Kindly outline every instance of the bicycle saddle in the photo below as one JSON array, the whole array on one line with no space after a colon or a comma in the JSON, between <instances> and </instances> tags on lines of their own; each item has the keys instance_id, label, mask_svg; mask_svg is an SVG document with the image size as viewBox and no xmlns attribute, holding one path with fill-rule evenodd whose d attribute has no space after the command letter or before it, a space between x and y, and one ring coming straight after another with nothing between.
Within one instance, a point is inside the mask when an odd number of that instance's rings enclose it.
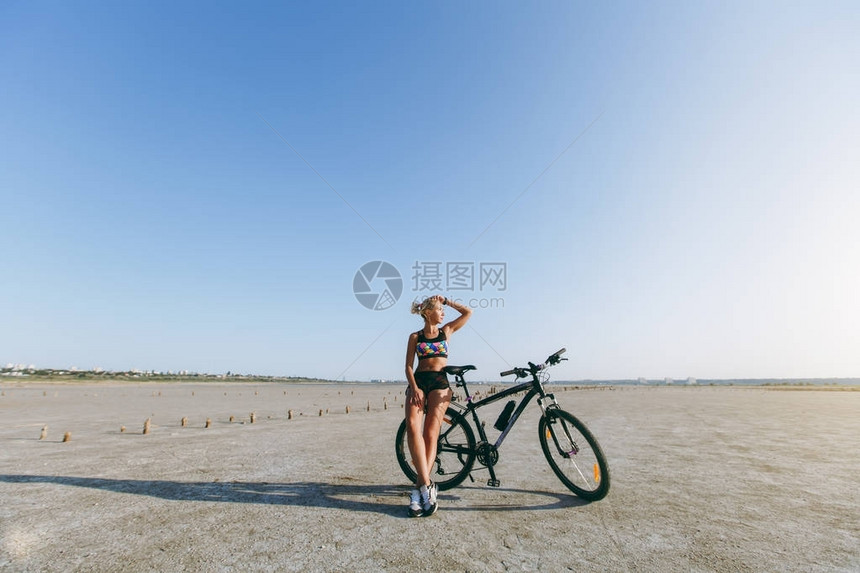
<instances>
[{"instance_id":1,"label":"bicycle saddle","mask_svg":"<svg viewBox=\"0 0 860 573\"><path fill-rule=\"evenodd\" d=\"M474 370L477 368L473 365L466 365L464 366L444 366L443 371L447 374L457 376L461 375L466 372L470 370Z\"/></svg>"}]
</instances>

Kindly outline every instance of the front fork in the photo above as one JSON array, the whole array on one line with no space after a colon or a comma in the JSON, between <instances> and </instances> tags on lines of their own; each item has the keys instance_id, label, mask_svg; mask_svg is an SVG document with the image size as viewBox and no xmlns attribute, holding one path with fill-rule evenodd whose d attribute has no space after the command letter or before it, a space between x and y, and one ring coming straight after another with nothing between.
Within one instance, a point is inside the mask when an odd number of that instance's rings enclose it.
<instances>
[{"instance_id":1,"label":"front fork","mask_svg":"<svg viewBox=\"0 0 860 573\"><path fill-rule=\"evenodd\" d=\"M553 394L545 394L545 396L538 398L538 403L547 421L546 427L547 437L551 437L559 454L566 459L578 453L578 447L570 433L564 419L552 415L552 410L556 410L560 408ZM555 425L559 421L564 434L568 447L563 447L558 438Z\"/></svg>"},{"instance_id":2,"label":"front fork","mask_svg":"<svg viewBox=\"0 0 860 573\"><path fill-rule=\"evenodd\" d=\"M554 394L551 393L547 393L542 396L538 397L537 402L541 409L544 416L546 416L548 410L550 410L559 408L559 405L555 398Z\"/></svg>"}]
</instances>

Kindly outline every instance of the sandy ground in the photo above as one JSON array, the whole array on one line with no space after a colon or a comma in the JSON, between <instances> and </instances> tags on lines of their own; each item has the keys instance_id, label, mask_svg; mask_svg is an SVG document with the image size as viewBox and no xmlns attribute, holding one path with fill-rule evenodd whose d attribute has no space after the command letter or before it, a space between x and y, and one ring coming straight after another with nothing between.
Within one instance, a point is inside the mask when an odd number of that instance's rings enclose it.
<instances>
[{"instance_id":1,"label":"sandy ground","mask_svg":"<svg viewBox=\"0 0 860 573\"><path fill-rule=\"evenodd\" d=\"M611 466L612 487L607 499L587 505L567 492L545 463L537 439L537 407L530 408L502 447L498 471L501 489L486 487L486 471L475 472L475 481L441 494L439 514L429 518L407 519L408 486L395 460L393 442L402 414L402 387L387 385L116 384L56 385L1 382L0 394L0 570L5 571L559 571L859 571L860 559L860 392L799 392L717 387L584 389L557 392L561 405L585 421L603 445ZM146 418L151 418L151 434L141 434ZM47 438L39 440L42 426L48 425Z\"/></svg>"}]
</instances>

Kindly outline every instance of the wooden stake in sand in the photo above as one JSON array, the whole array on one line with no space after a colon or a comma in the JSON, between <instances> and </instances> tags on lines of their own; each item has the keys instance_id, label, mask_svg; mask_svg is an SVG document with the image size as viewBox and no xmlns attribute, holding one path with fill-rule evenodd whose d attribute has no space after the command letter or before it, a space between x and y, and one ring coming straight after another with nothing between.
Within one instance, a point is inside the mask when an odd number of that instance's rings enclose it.
<instances>
[{"instance_id":1,"label":"wooden stake in sand","mask_svg":"<svg viewBox=\"0 0 860 573\"><path fill-rule=\"evenodd\" d=\"M367 407L367 412L370 412L371 410L371 406L369 401L368 400Z\"/></svg>"},{"instance_id":2,"label":"wooden stake in sand","mask_svg":"<svg viewBox=\"0 0 860 573\"><path fill-rule=\"evenodd\" d=\"M181 420L181 427L187 427L188 419L187 417L183 417Z\"/></svg>"},{"instance_id":3,"label":"wooden stake in sand","mask_svg":"<svg viewBox=\"0 0 860 573\"><path fill-rule=\"evenodd\" d=\"M211 419L209 418L207 418L205 424L205 428L207 428L207 429L211 427Z\"/></svg>"},{"instance_id":4,"label":"wooden stake in sand","mask_svg":"<svg viewBox=\"0 0 860 573\"><path fill-rule=\"evenodd\" d=\"M290 409L287 414L288 414L288 420L292 420L293 418L293 411L294 410Z\"/></svg>"},{"instance_id":5,"label":"wooden stake in sand","mask_svg":"<svg viewBox=\"0 0 860 573\"><path fill-rule=\"evenodd\" d=\"M65 443L65 442L69 442L71 439L71 432L66 432L64 435L62 442Z\"/></svg>"},{"instance_id":6,"label":"wooden stake in sand","mask_svg":"<svg viewBox=\"0 0 860 573\"><path fill-rule=\"evenodd\" d=\"M123 425L122 427L121 425L120 432L123 433L126 431L126 427Z\"/></svg>"},{"instance_id":7,"label":"wooden stake in sand","mask_svg":"<svg viewBox=\"0 0 860 573\"><path fill-rule=\"evenodd\" d=\"M151 425L151 419L147 418L144 423L143 430L142 434L146 435L150 433Z\"/></svg>"},{"instance_id":8,"label":"wooden stake in sand","mask_svg":"<svg viewBox=\"0 0 860 573\"><path fill-rule=\"evenodd\" d=\"M320 409L319 412L319 417L322 417L324 413L322 409Z\"/></svg>"},{"instance_id":9,"label":"wooden stake in sand","mask_svg":"<svg viewBox=\"0 0 860 573\"><path fill-rule=\"evenodd\" d=\"M235 421L235 416L231 415L229 418L229 422L232 423Z\"/></svg>"},{"instance_id":10,"label":"wooden stake in sand","mask_svg":"<svg viewBox=\"0 0 860 573\"><path fill-rule=\"evenodd\" d=\"M47 438L47 434L48 426L46 425L42 427L40 435L39 440L43 440Z\"/></svg>"},{"instance_id":11,"label":"wooden stake in sand","mask_svg":"<svg viewBox=\"0 0 860 573\"><path fill-rule=\"evenodd\" d=\"M348 404L345 409L346 414L349 414L350 412L350 407Z\"/></svg>"},{"instance_id":12,"label":"wooden stake in sand","mask_svg":"<svg viewBox=\"0 0 860 573\"><path fill-rule=\"evenodd\" d=\"M253 424L256 422L256 414L255 412L251 412L250 417L250 423Z\"/></svg>"}]
</instances>

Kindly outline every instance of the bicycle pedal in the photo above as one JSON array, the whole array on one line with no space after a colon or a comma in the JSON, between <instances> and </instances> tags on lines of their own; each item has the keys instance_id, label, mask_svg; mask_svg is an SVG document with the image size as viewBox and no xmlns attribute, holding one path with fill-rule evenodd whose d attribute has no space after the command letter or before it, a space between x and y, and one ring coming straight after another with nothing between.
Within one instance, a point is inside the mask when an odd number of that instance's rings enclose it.
<instances>
[{"instance_id":1,"label":"bicycle pedal","mask_svg":"<svg viewBox=\"0 0 860 573\"><path fill-rule=\"evenodd\" d=\"M500 487L500 481L496 479L490 479L487 481L487 485L491 487Z\"/></svg>"}]
</instances>

